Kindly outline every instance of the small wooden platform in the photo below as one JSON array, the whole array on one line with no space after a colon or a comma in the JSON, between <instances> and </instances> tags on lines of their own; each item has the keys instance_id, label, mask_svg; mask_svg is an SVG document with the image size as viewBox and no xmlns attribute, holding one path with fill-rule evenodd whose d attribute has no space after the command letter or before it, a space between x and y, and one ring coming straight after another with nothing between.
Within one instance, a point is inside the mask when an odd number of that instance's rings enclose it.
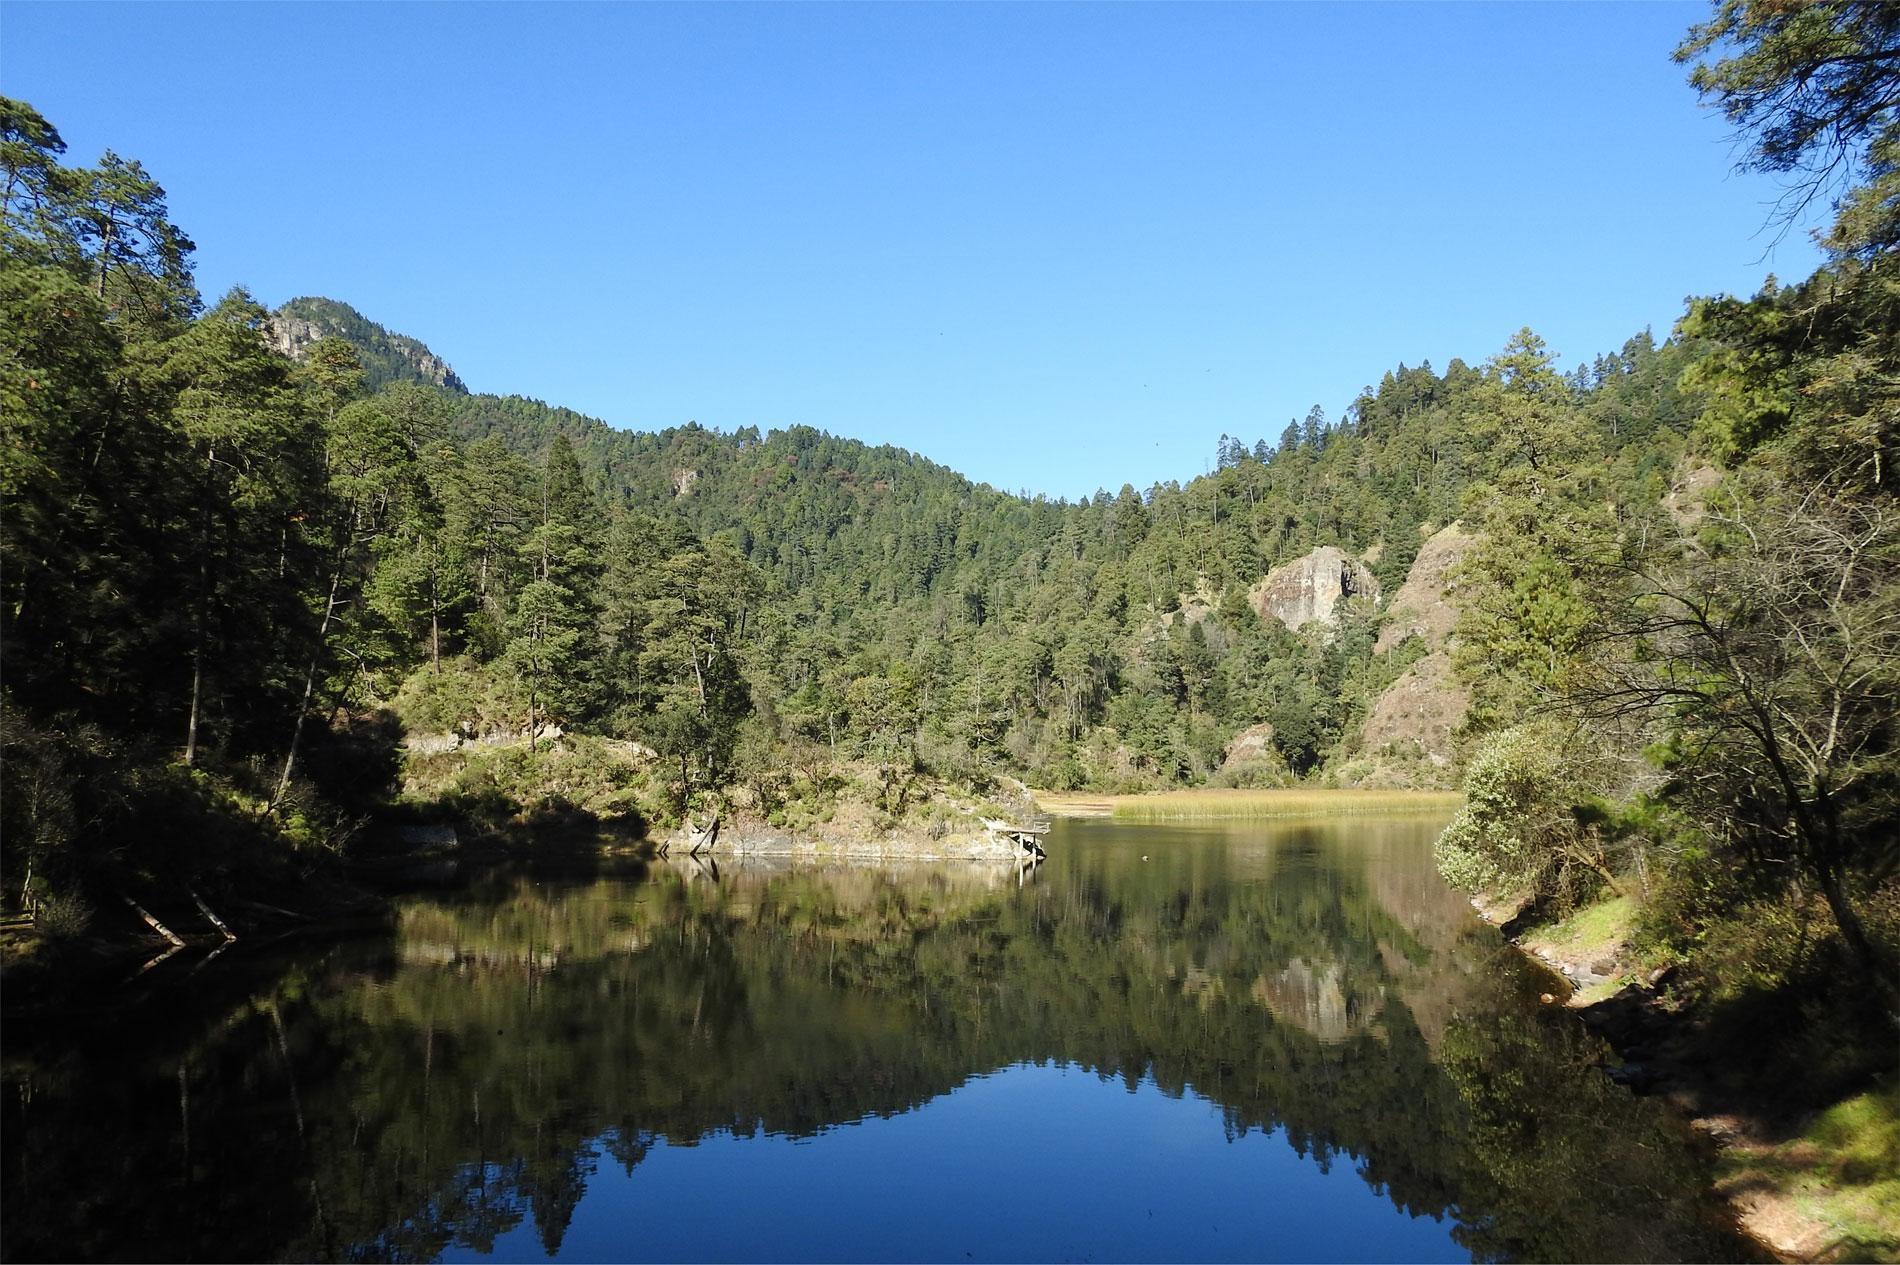
<instances>
[{"instance_id":1,"label":"small wooden platform","mask_svg":"<svg viewBox=\"0 0 1900 1265\"><path fill-rule=\"evenodd\" d=\"M1050 825L1047 818L1027 825L986 818L983 823L991 833L1011 840L1019 844L1024 851L1039 858L1047 856L1041 842L1041 837L1049 833Z\"/></svg>"}]
</instances>

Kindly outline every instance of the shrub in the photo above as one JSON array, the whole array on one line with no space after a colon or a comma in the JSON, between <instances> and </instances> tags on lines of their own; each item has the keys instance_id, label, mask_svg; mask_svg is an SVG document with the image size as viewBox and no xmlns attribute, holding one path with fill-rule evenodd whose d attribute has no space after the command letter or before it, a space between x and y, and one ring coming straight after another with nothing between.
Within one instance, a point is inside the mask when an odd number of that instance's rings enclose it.
<instances>
[{"instance_id":1,"label":"shrub","mask_svg":"<svg viewBox=\"0 0 1900 1265\"><path fill-rule=\"evenodd\" d=\"M443 661L439 672L417 671L402 684L393 705L404 726L412 733L468 732L474 734L517 731L525 722L526 700L512 676L460 656Z\"/></svg>"},{"instance_id":2,"label":"shrub","mask_svg":"<svg viewBox=\"0 0 1900 1265\"><path fill-rule=\"evenodd\" d=\"M915 746L918 760L923 769L946 783L966 787L979 794L984 792L993 784L994 778L984 759L962 740L944 733L932 726L925 726L918 735Z\"/></svg>"},{"instance_id":3,"label":"shrub","mask_svg":"<svg viewBox=\"0 0 1900 1265\"><path fill-rule=\"evenodd\" d=\"M57 941L76 939L84 934L91 924L94 914L92 907L83 897L75 893L54 893L41 898L34 916L35 924L48 939Z\"/></svg>"},{"instance_id":4,"label":"shrub","mask_svg":"<svg viewBox=\"0 0 1900 1265\"><path fill-rule=\"evenodd\" d=\"M1473 757L1465 778L1466 803L1436 842L1435 855L1440 871L1451 884L1468 890L1521 891L1536 900L1575 900L1602 881L1620 890L1610 867L1609 839L1597 823L1603 815L1588 808L1587 749L1576 735L1539 724L1508 729L1487 741Z\"/></svg>"}]
</instances>

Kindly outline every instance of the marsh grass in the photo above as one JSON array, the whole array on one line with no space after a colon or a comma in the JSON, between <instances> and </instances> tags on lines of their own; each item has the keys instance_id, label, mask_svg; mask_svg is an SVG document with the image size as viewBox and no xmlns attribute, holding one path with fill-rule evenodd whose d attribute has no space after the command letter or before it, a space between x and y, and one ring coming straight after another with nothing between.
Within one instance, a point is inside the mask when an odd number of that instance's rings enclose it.
<instances>
[{"instance_id":1,"label":"marsh grass","mask_svg":"<svg viewBox=\"0 0 1900 1265\"><path fill-rule=\"evenodd\" d=\"M1200 789L1125 796L1037 795L1037 799L1045 810L1058 815L1109 815L1116 819L1137 821L1255 819L1347 815L1384 815L1398 813L1449 813L1463 802L1457 793L1384 790L1362 790L1291 787L1264 789Z\"/></svg>"}]
</instances>

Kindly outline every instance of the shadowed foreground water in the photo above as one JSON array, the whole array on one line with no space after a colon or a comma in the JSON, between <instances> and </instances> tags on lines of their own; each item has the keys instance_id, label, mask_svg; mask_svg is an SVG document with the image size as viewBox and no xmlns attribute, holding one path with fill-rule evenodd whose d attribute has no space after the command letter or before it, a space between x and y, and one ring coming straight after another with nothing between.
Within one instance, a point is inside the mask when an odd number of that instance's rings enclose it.
<instances>
[{"instance_id":1,"label":"shadowed foreground water","mask_svg":"<svg viewBox=\"0 0 1900 1265\"><path fill-rule=\"evenodd\" d=\"M1597 1067L1601 1046L1536 996L1546 985L1431 872L1432 818L1187 828L1063 822L1041 867L622 864L611 872L494 874L465 890L405 898L395 933L271 959L236 955L143 987L124 1007L81 1021L8 1025L0 1250L7 1259L1494 1260L1737 1259L1746 1249L1720 1228L1701 1164L1659 1108L1611 1084Z\"/></svg>"}]
</instances>

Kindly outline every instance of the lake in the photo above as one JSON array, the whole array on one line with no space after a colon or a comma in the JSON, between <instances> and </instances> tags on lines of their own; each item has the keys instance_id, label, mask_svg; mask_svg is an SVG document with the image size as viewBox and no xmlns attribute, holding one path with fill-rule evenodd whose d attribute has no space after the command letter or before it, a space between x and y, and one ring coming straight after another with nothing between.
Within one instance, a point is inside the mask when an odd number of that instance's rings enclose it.
<instances>
[{"instance_id":1,"label":"lake","mask_svg":"<svg viewBox=\"0 0 1900 1265\"><path fill-rule=\"evenodd\" d=\"M5 1034L0 1249L6 1259L639 1260L1671 1260L1745 1257L1708 1195L1706 1166L1673 1120L1602 1075L1603 1048L1571 1014L1538 999L1553 986L1435 876L1429 851L1440 817L1178 826L1059 821L1039 867L963 863L844 866L777 860L516 865L453 889L403 896L389 933L166 965L85 1014L11 1021Z\"/></svg>"}]
</instances>

